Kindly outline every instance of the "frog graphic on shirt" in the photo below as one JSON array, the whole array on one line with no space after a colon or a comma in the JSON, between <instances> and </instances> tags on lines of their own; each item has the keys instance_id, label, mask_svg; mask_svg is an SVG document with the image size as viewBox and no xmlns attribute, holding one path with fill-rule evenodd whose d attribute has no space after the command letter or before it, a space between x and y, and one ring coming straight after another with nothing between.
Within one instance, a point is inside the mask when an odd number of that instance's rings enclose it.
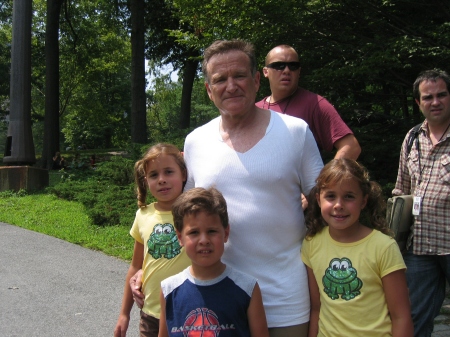
<instances>
[{"instance_id":1,"label":"frog graphic on shirt","mask_svg":"<svg viewBox=\"0 0 450 337\"><path fill-rule=\"evenodd\" d=\"M341 259L335 257L330 261L329 266L326 270L322 280L325 292L330 298L334 300L339 298L341 294L341 298L348 301L360 295L360 289L362 288L363 282L357 276L357 271L352 266L352 261L345 257Z\"/></svg>"},{"instance_id":2,"label":"frog graphic on shirt","mask_svg":"<svg viewBox=\"0 0 450 337\"><path fill-rule=\"evenodd\" d=\"M153 258L158 259L164 256L165 258L170 259L175 257L180 254L181 248L177 238L176 232L172 224L168 223L163 224L158 224L154 226L153 231L150 236L147 242L148 252Z\"/></svg>"}]
</instances>

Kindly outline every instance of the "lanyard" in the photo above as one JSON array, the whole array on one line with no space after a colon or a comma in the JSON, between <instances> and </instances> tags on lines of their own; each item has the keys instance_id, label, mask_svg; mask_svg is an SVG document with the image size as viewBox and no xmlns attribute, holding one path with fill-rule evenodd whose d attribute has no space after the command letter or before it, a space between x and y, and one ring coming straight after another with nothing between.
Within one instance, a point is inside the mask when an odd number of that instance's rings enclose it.
<instances>
[{"instance_id":1,"label":"lanyard","mask_svg":"<svg viewBox=\"0 0 450 337\"><path fill-rule=\"evenodd\" d=\"M420 132L416 140L416 148L418 153L418 157L419 173L418 186L419 186L422 180L422 173L425 168L421 168L421 162L419 138L420 138ZM450 122L449 124L440 138L436 144L437 145L443 138L446 134L450 126ZM434 161L433 160L433 164L431 169L433 169L434 165Z\"/></svg>"},{"instance_id":2,"label":"lanyard","mask_svg":"<svg viewBox=\"0 0 450 337\"><path fill-rule=\"evenodd\" d=\"M421 165L420 147L419 141L420 135L421 134L419 134L416 141L416 148L418 153L418 157L419 173L419 177L417 186L420 186L422 179L422 174L424 167L422 170Z\"/></svg>"}]
</instances>

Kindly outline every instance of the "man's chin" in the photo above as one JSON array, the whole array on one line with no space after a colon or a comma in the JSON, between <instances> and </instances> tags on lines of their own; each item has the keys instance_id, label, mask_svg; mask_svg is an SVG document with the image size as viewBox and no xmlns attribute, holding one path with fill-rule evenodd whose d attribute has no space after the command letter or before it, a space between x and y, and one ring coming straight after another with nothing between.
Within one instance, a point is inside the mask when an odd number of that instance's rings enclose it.
<instances>
[{"instance_id":1,"label":"man's chin","mask_svg":"<svg viewBox=\"0 0 450 337\"><path fill-rule=\"evenodd\" d=\"M287 85L281 85L280 84L279 91L287 96L287 95L291 95L296 89L296 87L293 87L290 83L289 85L285 84Z\"/></svg>"}]
</instances>

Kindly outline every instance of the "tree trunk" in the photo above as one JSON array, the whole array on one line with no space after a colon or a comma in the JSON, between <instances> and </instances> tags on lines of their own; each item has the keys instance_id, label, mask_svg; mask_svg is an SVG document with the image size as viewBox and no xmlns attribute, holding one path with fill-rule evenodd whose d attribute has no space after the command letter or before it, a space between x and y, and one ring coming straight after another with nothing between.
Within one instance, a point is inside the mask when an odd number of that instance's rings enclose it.
<instances>
[{"instance_id":1,"label":"tree trunk","mask_svg":"<svg viewBox=\"0 0 450 337\"><path fill-rule=\"evenodd\" d=\"M187 58L186 62L184 63L183 80L182 96L181 101L180 124L180 128L183 129L189 128L190 124L191 104L192 93L193 85L199 61L195 59Z\"/></svg>"},{"instance_id":2,"label":"tree trunk","mask_svg":"<svg viewBox=\"0 0 450 337\"><path fill-rule=\"evenodd\" d=\"M15 0L13 6L11 57L10 88L10 117L3 160L8 165L33 165L36 161L35 151L33 142L31 122L31 38L32 16L32 3L26 0Z\"/></svg>"},{"instance_id":3,"label":"tree trunk","mask_svg":"<svg viewBox=\"0 0 450 337\"><path fill-rule=\"evenodd\" d=\"M145 44L144 5L144 0L130 0L131 16L131 44L132 54L131 95L132 99L131 108L131 140L135 143L145 144L147 140L146 109L145 80Z\"/></svg>"},{"instance_id":4,"label":"tree trunk","mask_svg":"<svg viewBox=\"0 0 450 337\"><path fill-rule=\"evenodd\" d=\"M62 4L64 0L47 0L47 7L46 31L45 42L45 54L46 74L45 97L44 139L42 157L41 161L44 168L51 169L53 162L52 158L59 149L60 133L59 112L59 39L59 19Z\"/></svg>"}]
</instances>

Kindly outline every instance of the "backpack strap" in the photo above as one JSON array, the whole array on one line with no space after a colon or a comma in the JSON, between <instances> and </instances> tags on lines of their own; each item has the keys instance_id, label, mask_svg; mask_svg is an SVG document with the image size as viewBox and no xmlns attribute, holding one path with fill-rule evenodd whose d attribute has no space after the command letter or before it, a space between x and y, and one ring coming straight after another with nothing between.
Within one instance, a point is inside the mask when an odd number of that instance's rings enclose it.
<instances>
[{"instance_id":1,"label":"backpack strap","mask_svg":"<svg viewBox=\"0 0 450 337\"><path fill-rule=\"evenodd\" d=\"M410 152L415 139L417 138L420 133L420 130L422 123L420 123L413 128L409 136L407 143L407 149L406 156L408 156Z\"/></svg>"}]
</instances>

